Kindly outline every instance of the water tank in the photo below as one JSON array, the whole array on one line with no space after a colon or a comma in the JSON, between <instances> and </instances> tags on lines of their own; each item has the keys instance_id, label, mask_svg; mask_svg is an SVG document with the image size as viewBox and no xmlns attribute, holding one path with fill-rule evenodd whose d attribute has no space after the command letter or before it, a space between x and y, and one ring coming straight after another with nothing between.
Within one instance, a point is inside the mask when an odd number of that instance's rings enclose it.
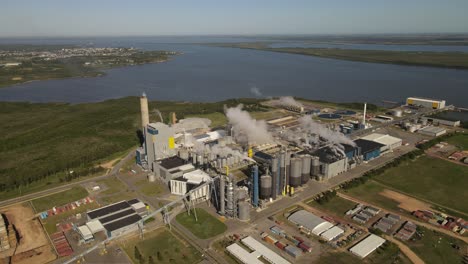
<instances>
[{"instance_id":1,"label":"water tank","mask_svg":"<svg viewBox=\"0 0 468 264\"><path fill-rule=\"evenodd\" d=\"M312 156L311 165L311 175L314 176L318 176L318 175L320 171L320 164L319 157L314 156L313 158Z\"/></svg>"},{"instance_id":2,"label":"water tank","mask_svg":"<svg viewBox=\"0 0 468 264\"><path fill-rule=\"evenodd\" d=\"M197 161L199 165L203 165L204 160L202 155L198 155L197 157Z\"/></svg>"},{"instance_id":3,"label":"water tank","mask_svg":"<svg viewBox=\"0 0 468 264\"><path fill-rule=\"evenodd\" d=\"M150 182L155 182L155 178L156 178L154 174L152 173L151 172L148 176L149 183Z\"/></svg>"},{"instance_id":4,"label":"water tank","mask_svg":"<svg viewBox=\"0 0 468 264\"><path fill-rule=\"evenodd\" d=\"M242 201L238 203L238 216L239 220L244 221L249 221L250 219L250 206L248 202Z\"/></svg>"},{"instance_id":5,"label":"water tank","mask_svg":"<svg viewBox=\"0 0 468 264\"><path fill-rule=\"evenodd\" d=\"M185 149L181 149L179 152L179 154L180 158L186 161L190 160L189 159L189 154L188 150Z\"/></svg>"},{"instance_id":6,"label":"water tank","mask_svg":"<svg viewBox=\"0 0 468 264\"><path fill-rule=\"evenodd\" d=\"M302 184L303 184L307 183L310 178L311 164L311 156L307 155L304 155L302 158L302 171L301 180Z\"/></svg>"},{"instance_id":7,"label":"water tank","mask_svg":"<svg viewBox=\"0 0 468 264\"><path fill-rule=\"evenodd\" d=\"M393 110L393 115L396 117L401 117L402 115L402 111L400 110Z\"/></svg>"},{"instance_id":8,"label":"water tank","mask_svg":"<svg viewBox=\"0 0 468 264\"><path fill-rule=\"evenodd\" d=\"M272 189L272 177L268 175L264 175L260 177L260 198L263 199L267 199L271 197Z\"/></svg>"},{"instance_id":9,"label":"water tank","mask_svg":"<svg viewBox=\"0 0 468 264\"><path fill-rule=\"evenodd\" d=\"M301 186L302 176L301 178L302 170L302 160L299 158L292 158L291 161L291 171L289 181L289 185L292 187L297 187Z\"/></svg>"}]
</instances>

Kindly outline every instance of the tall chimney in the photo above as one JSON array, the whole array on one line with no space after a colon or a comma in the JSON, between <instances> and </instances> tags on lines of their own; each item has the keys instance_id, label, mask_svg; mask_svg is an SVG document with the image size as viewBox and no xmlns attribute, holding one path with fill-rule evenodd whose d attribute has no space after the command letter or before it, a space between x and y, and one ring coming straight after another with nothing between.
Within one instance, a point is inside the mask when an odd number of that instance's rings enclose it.
<instances>
[{"instance_id":1,"label":"tall chimney","mask_svg":"<svg viewBox=\"0 0 468 264\"><path fill-rule=\"evenodd\" d=\"M146 129L146 127L149 123L149 116L148 105L148 101L145 93L144 92L140 98L141 116L141 124L142 122L143 131L147 130Z\"/></svg>"},{"instance_id":2,"label":"tall chimney","mask_svg":"<svg viewBox=\"0 0 468 264\"><path fill-rule=\"evenodd\" d=\"M367 103L364 103L363 118L362 123L365 127L366 123L366 111Z\"/></svg>"}]
</instances>

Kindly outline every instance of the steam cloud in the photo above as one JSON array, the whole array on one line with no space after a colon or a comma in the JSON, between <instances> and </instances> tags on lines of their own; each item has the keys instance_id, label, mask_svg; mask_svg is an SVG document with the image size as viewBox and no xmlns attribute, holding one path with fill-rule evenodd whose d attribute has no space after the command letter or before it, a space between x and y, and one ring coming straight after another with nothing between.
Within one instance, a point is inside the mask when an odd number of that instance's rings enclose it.
<instances>
[{"instance_id":1,"label":"steam cloud","mask_svg":"<svg viewBox=\"0 0 468 264\"><path fill-rule=\"evenodd\" d=\"M350 139L345 136L341 133L330 129L312 120L310 116L306 115L299 118L299 121L302 129L308 133L314 134L324 139L330 143L330 149L337 155L341 156L345 156L344 149L343 143L348 145L355 146L357 145ZM309 140L314 141L319 140L316 138L309 138ZM308 144L310 142L305 142Z\"/></svg>"},{"instance_id":2,"label":"steam cloud","mask_svg":"<svg viewBox=\"0 0 468 264\"><path fill-rule=\"evenodd\" d=\"M256 96L261 97L263 97L263 95L259 88L255 86L253 86L250 88L250 92Z\"/></svg>"},{"instance_id":3,"label":"steam cloud","mask_svg":"<svg viewBox=\"0 0 468 264\"><path fill-rule=\"evenodd\" d=\"M304 106L299 102L297 101L292 97L290 96L284 96L286 97L280 97L279 102L280 105L289 106L297 107L299 108Z\"/></svg>"},{"instance_id":4,"label":"steam cloud","mask_svg":"<svg viewBox=\"0 0 468 264\"><path fill-rule=\"evenodd\" d=\"M273 137L268 131L266 122L262 120L260 121L253 119L247 111L242 110L242 103L236 107L233 107L226 109L226 115L230 124L232 125L234 134L234 138L239 142L246 143L250 143L261 144L268 143L273 141Z\"/></svg>"}]
</instances>

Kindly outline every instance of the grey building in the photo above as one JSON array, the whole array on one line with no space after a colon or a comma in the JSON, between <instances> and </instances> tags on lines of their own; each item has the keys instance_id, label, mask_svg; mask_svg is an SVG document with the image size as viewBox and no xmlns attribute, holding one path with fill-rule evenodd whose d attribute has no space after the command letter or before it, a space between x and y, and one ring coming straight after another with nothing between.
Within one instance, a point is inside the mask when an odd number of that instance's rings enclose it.
<instances>
[{"instance_id":1,"label":"grey building","mask_svg":"<svg viewBox=\"0 0 468 264\"><path fill-rule=\"evenodd\" d=\"M320 174L324 176L324 179L328 179L334 177L339 174L347 171L348 167L348 158L346 155L344 156L337 155L330 147L324 147L316 151L311 155L319 157L320 165Z\"/></svg>"},{"instance_id":2,"label":"grey building","mask_svg":"<svg viewBox=\"0 0 468 264\"><path fill-rule=\"evenodd\" d=\"M147 158L148 165L150 169L154 171L154 162L168 157L174 156L176 153L175 149L174 132L173 128L163 123L158 122L148 124L146 128L145 147Z\"/></svg>"}]
</instances>

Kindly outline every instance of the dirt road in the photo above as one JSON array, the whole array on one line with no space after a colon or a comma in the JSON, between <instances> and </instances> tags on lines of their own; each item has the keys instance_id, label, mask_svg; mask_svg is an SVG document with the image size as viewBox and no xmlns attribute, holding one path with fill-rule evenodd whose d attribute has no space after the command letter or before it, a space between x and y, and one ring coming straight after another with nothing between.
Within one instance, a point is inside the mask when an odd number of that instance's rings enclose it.
<instances>
[{"instance_id":1,"label":"dirt road","mask_svg":"<svg viewBox=\"0 0 468 264\"><path fill-rule=\"evenodd\" d=\"M407 246L406 245L390 236L386 235L384 235L384 238L390 241L398 246L403 253L404 254L409 258L412 263L417 264L424 264L425 262L418 256Z\"/></svg>"}]
</instances>

